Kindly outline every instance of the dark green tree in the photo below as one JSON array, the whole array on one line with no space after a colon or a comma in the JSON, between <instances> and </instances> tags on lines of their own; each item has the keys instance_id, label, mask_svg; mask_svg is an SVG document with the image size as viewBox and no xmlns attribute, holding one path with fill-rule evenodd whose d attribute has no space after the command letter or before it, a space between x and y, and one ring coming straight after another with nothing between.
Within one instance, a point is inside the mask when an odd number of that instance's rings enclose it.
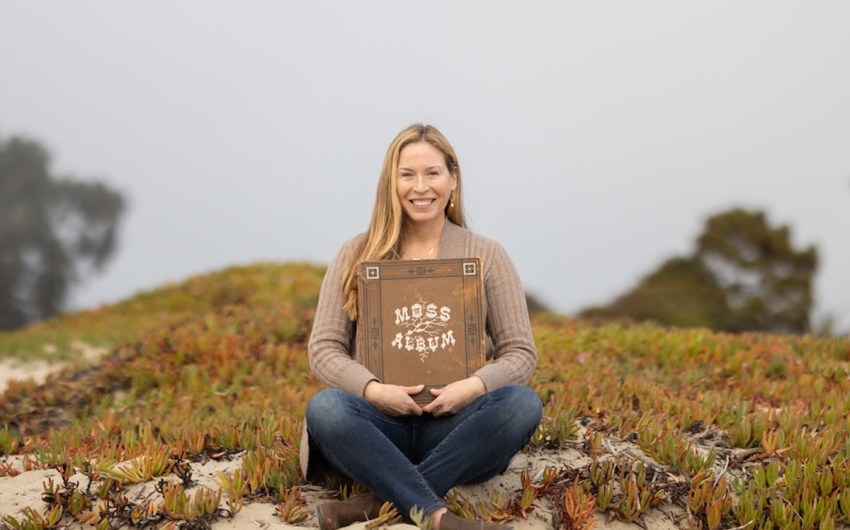
<instances>
[{"instance_id":1,"label":"dark green tree","mask_svg":"<svg viewBox=\"0 0 850 530\"><path fill-rule=\"evenodd\" d=\"M798 250L792 247L789 227L770 227L763 212L734 209L709 217L692 255L668 259L655 271L643 278L638 285L606 306L587 309L581 315L592 318L628 318L636 320L652 320L667 325L687 327L705 327L726 331L760 331L802 333L809 331L811 307L813 303L812 280L817 267L817 253L814 247Z\"/></svg>"},{"instance_id":2,"label":"dark green tree","mask_svg":"<svg viewBox=\"0 0 850 530\"><path fill-rule=\"evenodd\" d=\"M116 230L124 205L123 196L100 183L83 182L69 178L57 178L51 175L48 152L35 141L17 137L0 138L0 329L14 329L61 312L71 286L103 268L116 247Z\"/></svg>"},{"instance_id":3,"label":"dark green tree","mask_svg":"<svg viewBox=\"0 0 850 530\"><path fill-rule=\"evenodd\" d=\"M534 295L526 292L525 295L527 307L529 315L532 315L540 313L547 313L551 311L547 305Z\"/></svg>"}]
</instances>

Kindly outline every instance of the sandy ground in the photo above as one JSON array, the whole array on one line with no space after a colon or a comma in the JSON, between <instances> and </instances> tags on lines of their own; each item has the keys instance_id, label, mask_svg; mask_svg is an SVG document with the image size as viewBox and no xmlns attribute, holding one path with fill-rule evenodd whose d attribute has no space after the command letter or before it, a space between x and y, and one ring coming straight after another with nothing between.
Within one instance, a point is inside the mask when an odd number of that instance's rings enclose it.
<instances>
[{"instance_id":1,"label":"sandy ground","mask_svg":"<svg viewBox=\"0 0 850 530\"><path fill-rule=\"evenodd\" d=\"M15 359L2 359L0 363L0 393L5 391L10 382L32 380L37 384L43 383L50 374L57 372L69 364L60 362L51 363L43 360L30 361L26 362ZM81 341L75 340L71 345L72 349L76 351L78 362L83 363L95 362L107 353L106 349L93 346ZM56 348L49 344L44 346L47 352Z\"/></svg>"},{"instance_id":2,"label":"sandy ground","mask_svg":"<svg viewBox=\"0 0 850 530\"><path fill-rule=\"evenodd\" d=\"M23 381L32 379L38 384L42 384L50 373L60 370L64 365L60 363L50 363L43 361L35 361L23 364L13 360L0 361L0 393L4 392L11 381Z\"/></svg>"},{"instance_id":3,"label":"sandy ground","mask_svg":"<svg viewBox=\"0 0 850 530\"><path fill-rule=\"evenodd\" d=\"M576 450L566 449L558 452L544 451L532 455L520 454L515 457L508 471L483 484L458 488L459 493L471 501L488 501L494 490L500 490L508 497L520 490L520 473L526 469L534 476L542 472L546 467L581 466L588 462L587 456ZM276 514L274 505L260 502L248 504L233 517L219 519L211 525L214 530L268 529L289 530L318 527L314 514L315 505L331 497L331 492L316 486L302 486L302 495L312 516L298 525L287 524ZM21 510L29 506L43 509L46 505L41 499L43 483L51 478L58 484L62 482L56 470L31 470L12 476L0 477L0 518L10 515L22 520ZM229 473L241 466L241 459L237 457L229 461L211 461L192 465L195 486L189 490L190 495L199 488L220 489L215 479L218 473ZM508 523L516 530L547 530L556 528L555 515L557 510L546 499L535 501L535 507L526 520L520 519ZM660 510L653 510L642 520L648 529L670 530L680 528L672 519L683 512L679 507L667 506ZM155 481L129 487L126 496L132 502L142 504L149 499L162 499L155 490ZM636 529L637 525L610 519L596 512L594 528L617 530ZM4 460L19 470L23 470L20 457L12 457ZM82 485L88 482L83 475L78 474L70 479ZM409 530L417 528L403 523L391 526L398 530ZM367 530L364 522L350 526L351 530ZM66 528L92 528L74 523ZM223 495L221 507L226 507L226 496ZM165 477L173 480L177 477Z\"/></svg>"}]
</instances>

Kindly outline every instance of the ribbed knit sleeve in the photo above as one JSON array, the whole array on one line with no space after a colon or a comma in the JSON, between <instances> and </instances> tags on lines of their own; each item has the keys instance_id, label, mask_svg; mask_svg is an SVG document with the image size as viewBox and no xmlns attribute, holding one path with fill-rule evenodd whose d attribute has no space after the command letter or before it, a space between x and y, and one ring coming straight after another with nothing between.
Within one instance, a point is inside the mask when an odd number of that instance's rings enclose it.
<instances>
[{"instance_id":1,"label":"ribbed knit sleeve","mask_svg":"<svg viewBox=\"0 0 850 530\"><path fill-rule=\"evenodd\" d=\"M531 329L525 296L517 271L503 247L497 243L489 240L483 240L487 243L481 250L485 274L484 283L487 307L487 331L493 343L493 361L487 364L475 373L485 384L489 392L508 384L525 382L532 374L537 364L537 352Z\"/></svg>"},{"instance_id":2,"label":"ribbed knit sleeve","mask_svg":"<svg viewBox=\"0 0 850 530\"><path fill-rule=\"evenodd\" d=\"M352 255L355 244L355 239L345 244L337 254L328 268L322 283L311 335L308 345L308 359L313 374L327 386L340 389L362 398L366 384L377 377L355 359L355 323L350 320L343 307L343 299L341 290L344 272Z\"/></svg>"}]
</instances>

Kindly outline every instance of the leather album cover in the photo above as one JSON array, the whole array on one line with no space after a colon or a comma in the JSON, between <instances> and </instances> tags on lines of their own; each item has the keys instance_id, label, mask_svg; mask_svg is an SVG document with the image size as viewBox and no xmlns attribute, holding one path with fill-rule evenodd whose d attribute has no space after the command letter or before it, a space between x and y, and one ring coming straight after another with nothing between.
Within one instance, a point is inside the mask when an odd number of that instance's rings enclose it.
<instances>
[{"instance_id":1,"label":"leather album cover","mask_svg":"<svg viewBox=\"0 0 850 530\"><path fill-rule=\"evenodd\" d=\"M361 276L359 317L361 362L384 383L408 386L424 384L425 390L413 398L420 405L430 402L433 398L428 390L468 377L485 363L485 324L482 320L483 310L483 280L480 260L476 258L460 259L378 261L364 262Z\"/></svg>"}]
</instances>

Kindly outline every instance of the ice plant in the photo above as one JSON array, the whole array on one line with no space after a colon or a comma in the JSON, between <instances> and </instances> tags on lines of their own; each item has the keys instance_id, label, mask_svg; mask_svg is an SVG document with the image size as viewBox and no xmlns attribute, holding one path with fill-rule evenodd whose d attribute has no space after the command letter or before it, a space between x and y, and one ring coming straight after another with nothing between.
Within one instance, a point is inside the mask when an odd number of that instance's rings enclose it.
<instances>
[{"instance_id":1,"label":"ice plant","mask_svg":"<svg viewBox=\"0 0 850 530\"><path fill-rule=\"evenodd\" d=\"M74 522L101 527L192 527L238 511L246 501L281 505L286 492L302 485L296 455L306 401L321 387L307 367L306 343L323 269L301 264L261 264L229 269L156 290L101 310L64 316L11 335L0 333L0 353L30 348L22 355L35 357L45 343L69 344L80 335L108 351L100 363L59 374L50 385L12 384L0 400L0 455L21 458L0 464L0 475L41 468L58 471L45 499L5 520L6 526L43 528L58 516L57 526ZM695 528L827 528L850 524L850 364L850 340L761 334L720 334L698 329L669 329L647 324L590 324L558 315L544 315L532 321L540 359L531 383L545 404L545 418L526 451L532 456L548 452L578 452L585 461L528 472L517 489L475 499L449 495L446 502L458 515L502 520L532 517L537 509L558 510L571 487L573 507L581 506L579 488L593 501L594 516L639 521L661 501L682 507L685 525L689 505ZM213 514L214 491L203 493L196 501L190 465L239 457L243 463L218 483L224 495ZM135 481L161 480L181 486L185 499L182 510L165 511L164 499L137 500L127 492ZM169 503L180 505L180 489L170 489Z\"/></svg>"}]
</instances>

